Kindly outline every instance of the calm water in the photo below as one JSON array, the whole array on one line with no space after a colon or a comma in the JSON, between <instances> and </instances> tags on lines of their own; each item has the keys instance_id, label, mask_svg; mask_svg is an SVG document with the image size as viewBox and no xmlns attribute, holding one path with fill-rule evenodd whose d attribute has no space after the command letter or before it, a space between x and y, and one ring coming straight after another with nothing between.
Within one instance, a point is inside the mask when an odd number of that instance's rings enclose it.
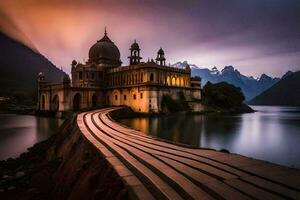
<instances>
[{"instance_id":1,"label":"calm water","mask_svg":"<svg viewBox=\"0 0 300 200\"><path fill-rule=\"evenodd\" d=\"M219 150L226 149L232 152L259 159L265 160L283 165L300 168L300 108L292 107L281 107L253 106L252 108L259 112L254 113L235 115L180 115L149 118L144 118L122 119L121 122L129 126L142 131L148 134L155 135L161 138L200 147L206 147Z\"/></svg>"},{"instance_id":2,"label":"calm water","mask_svg":"<svg viewBox=\"0 0 300 200\"><path fill-rule=\"evenodd\" d=\"M36 143L44 140L50 137L58 128L63 122L61 119L45 118L33 116L25 115L4 114L0 114L0 160L6 159L10 157L16 157L27 150L27 148L32 146Z\"/></svg>"}]
</instances>

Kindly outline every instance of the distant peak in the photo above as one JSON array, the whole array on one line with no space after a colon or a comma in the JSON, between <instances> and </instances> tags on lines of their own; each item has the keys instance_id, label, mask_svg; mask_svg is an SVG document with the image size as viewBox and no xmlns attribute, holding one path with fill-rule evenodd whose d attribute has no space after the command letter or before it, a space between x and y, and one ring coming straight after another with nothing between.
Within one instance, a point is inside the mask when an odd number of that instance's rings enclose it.
<instances>
[{"instance_id":1,"label":"distant peak","mask_svg":"<svg viewBox=\"0 0 300 200\"><path fill-rule=\"evenodd\" d=\"M270 77L264 73L263 73L260 78L260 79L267 78L272 78Z\"/></svg>"},{"instance_id":2,"label":"distant peak","mask_svg":"<svg viewBox=\"0 0 300 200\"><path fill-rule=\"evenodd\" d=\"M212 71L218 71L217 67L215 65L212 69Z\"/></svg>"},{"instance_id":3,"label":"distant peak","mask_svg":"<svg viewBox=\"0 0 300 200\"><path fill-rule=\"evenodd\" d=\"M234 67L230 65L231 66L225 66L223 70L234 70Z\"/></svg>"},{"instance_id":4,"label":"distant peak","mask_svg":"<svg viewBox=\"0 0 300 200\"><path fill-rule=\"evenodd\" d=\"M282 77L283 78L287 78L285 77L289 76L294 73L295 72L293 72L289 70L289 71L286 72Z\"/></svg>"}]
</instances>

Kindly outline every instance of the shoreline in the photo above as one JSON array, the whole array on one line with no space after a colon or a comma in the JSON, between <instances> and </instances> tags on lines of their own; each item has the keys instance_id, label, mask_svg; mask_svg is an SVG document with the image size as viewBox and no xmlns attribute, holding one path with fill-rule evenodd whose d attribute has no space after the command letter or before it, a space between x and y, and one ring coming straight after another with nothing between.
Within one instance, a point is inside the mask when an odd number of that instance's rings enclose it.
<instances>
[{"instance_id":1,"label":"shoreline","mask_svg":"<svg viewBox=\"0 0 300 200\"><path fill-rule=\"evenodd\" d=\"M20 195L26 199L34 197L45 199L52 199L51 195L47 197L47 194L68 196L69 195L74 195L71 188L78 187L78 183L84 181L82 174L88 174L93 183L94 177L99 177L98 171L107 175L99 179L100 183L104 181L113 185L109 188L93 189L93 191L89 191L91 196L98 196L111 191L109 198L128 199L128 191L120 179L104 159L80 134L74 120L75 114L72 118L66 119L57 132L47 140L40 142L29 148L29 151L22 154L17 158L0 161L0 195L4 195L10 199L19 199L16 197ZM165 142L192 149L209 150L225 153L231 155L242 156L239 154L231 153L225 149L219 151L211 148L197 148L186 144L176 143L167 140L155 138L159 141ZM268 163L280 167L287 168L293 170L300 170L292 167L288 167L268 162L262 160L254 159L261 162ZM64 188L67 183L71 185L61 192L57 191L57 185ZM69 177L67 180L59 178L62 176ZM118 120L113 117L114 113L111 113L113 120ZM89 185L82 185L85 189ZM95 172L94 167L98 168ZM45 177L51 177L49 180ZM92 161L94 164L90 165Z\"/></svg>"}]
</instances>

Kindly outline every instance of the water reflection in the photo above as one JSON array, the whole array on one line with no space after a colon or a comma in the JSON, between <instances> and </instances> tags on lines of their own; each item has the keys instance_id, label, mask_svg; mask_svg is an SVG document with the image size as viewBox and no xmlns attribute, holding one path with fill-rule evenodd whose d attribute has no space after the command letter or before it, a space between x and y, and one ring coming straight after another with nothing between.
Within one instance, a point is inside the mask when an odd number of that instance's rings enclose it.
<instances>
[{"instance_id":1,"label":"water reflection","mask_svg":"<svg viewBox=\"0 0 300 200\"><path fill-rule=\"evenodd\" d=\"M182 114L162 117L125 119L121 120L122 123L149 134L173 141L188 144L193 146L213 148L218 150L222 149L226 149L232 152L289 166L300 168L300 150L298 147L300 140L300 108L294 107L271 107L255 106L254 109L259 112L237 115L186 115Z\"/></svg>"},{"instance_id":2,"label":"water reflection","mask_svg":"<svg viewBox=\"0 0 300 200\"><path fill-rule=\"evenodd\" d=\"M27 148L32 146L36 143L42 141L46 139L56 131L63 121L59 119L45 118L33 116L25 115L0 114L0 160L9 158L10 157L16 157L27 150Z\"/></svg>"}]
</instances>

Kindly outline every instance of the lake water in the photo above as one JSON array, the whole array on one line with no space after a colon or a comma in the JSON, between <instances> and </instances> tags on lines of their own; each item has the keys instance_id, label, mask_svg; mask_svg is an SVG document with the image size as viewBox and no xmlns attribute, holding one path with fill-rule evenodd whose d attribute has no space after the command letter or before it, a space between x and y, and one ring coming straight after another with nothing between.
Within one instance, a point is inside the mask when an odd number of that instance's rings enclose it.
<instances>
[{"instance_id":1,"label":"lake water","mask_svg":"<svg viewBox=\"0 0 300 200\"><path fill-rule=\"evenodd\" d=\"M199 147L205 147L219 150L226 149L231 152L255 158L260 159L287 166L300 168L300 107L292 107L257 106L251 106L258 112L245 114L231 115L218 115L214 114L206 115L192 115L178 114L170 116L147 118L142 118L122 119L121 122L135 129L140 130L148 134L173 141L187 144Z\"/></svg>"},{"instance_id":2,"label":"lake water","mask_svg":"<svg viewBox=\"0 0 300 200\"><path fill-rule=\"evenodd\" d=\"M6 159L10 157L14 158L18 156L27 150L27 148L32 146L36 143L45 140L55 133L61 124L62 124L63 120L59 119L39 117L27 115L2 114L1 114L0 115L0 160Z\"/></svg>"}]
</instances>

